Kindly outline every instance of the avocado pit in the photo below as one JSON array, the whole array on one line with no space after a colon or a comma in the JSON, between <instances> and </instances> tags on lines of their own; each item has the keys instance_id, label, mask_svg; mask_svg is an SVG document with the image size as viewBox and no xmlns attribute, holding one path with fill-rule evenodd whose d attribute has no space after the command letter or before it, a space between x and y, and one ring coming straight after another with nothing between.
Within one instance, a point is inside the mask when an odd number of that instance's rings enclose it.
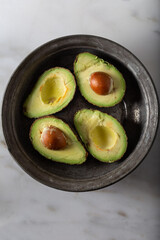
<instances>
[{"instance_id":1,"label":"avocado pit","mask_svg":"<svg viewBox=\"0 0 160 240\"><path fill-rule=\"evenodd\" d=\"M113 88L113 80L107 73L103 72L95 72L90 75L90 86L94 92L100 95L106 95L112 92Z\"/></svg>"},{"instance_id":2,"label":"avocado pit","mask_svg":"<svg viewBox=\"0 0 160 240\"><path fill-rule=\"evenodd\" d=\"M45 127L42 132L41 135L41 143L47 148L53 150L59 150L64 149L67 145L67 141L66 137L62 131L58 128L53 126L48 126L50 127Z\"/></svg>"}]
</instances>

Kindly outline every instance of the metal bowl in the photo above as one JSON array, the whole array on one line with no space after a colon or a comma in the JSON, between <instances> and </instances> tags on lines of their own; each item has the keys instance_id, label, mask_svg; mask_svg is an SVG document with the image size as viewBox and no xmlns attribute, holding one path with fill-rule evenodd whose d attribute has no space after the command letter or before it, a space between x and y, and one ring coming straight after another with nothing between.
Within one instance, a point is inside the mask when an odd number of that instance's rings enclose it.
<instances>
[{"instance_id":1,"label":"metal bowl","mask_svg":"<svg viewBox=\"0 0 160 240\"><path fill-rule=\"evenodd\" d=\"M158 122L158 105L156 93L150 75L142 64L133 54L123 47L114 42L100 37L87 35L74 35L57 39L49 42L38 48L27 57L19 66L11 78L5 93L2 111L2 121L4 134L9 151L20 166L31 176L40 182L54 188L69 191L85 191L98 189L107 186L116 182L124 177L137 167L147 154L153 142L156 133ZM65 121L74 129L73 118L76 111L83 108L87 108L98 109L112 115L120 121L126 131L128 138L128 146L127 151L121 160L111 164L103 163L98 161L89 155L86 162L81 165L75 165L71 166L66 164L58 163L49 160L40 155L33 147L29 139L29 130L34 119L29 119L23 115L22 106L25 99L31 90L40 75L46 70L52 67L59 66L67 68L73 72L73 62L77 54L86 51L92 53L116 66L125 78L127 87L125 96L122 102L113 107L107 108L100 108L88 103L81 95L77 87L76 93L74 98L67 107L54 115Z\"/></svg>"}]
</instances>

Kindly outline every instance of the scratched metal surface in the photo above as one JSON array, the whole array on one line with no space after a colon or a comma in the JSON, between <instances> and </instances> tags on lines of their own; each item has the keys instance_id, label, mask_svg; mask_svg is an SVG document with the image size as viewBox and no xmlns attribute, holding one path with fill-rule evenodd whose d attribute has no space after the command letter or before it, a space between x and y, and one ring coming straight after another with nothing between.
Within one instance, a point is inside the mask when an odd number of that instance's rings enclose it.
<instances>
[{"instance_id":1,"label":"scratched metal surface","mask_svg":"<svg viewBox=\"0 0 160 240\"><path fill-rule=\"evenodd\" d=\"M131 172L144 158L151 147L156 131L158 119L158 104L151 78L146 70L139 60L127 50L118 44L103 38L85 35L76 35L58 39L50 42L39 48L32 53L22 62L13 75L6 91L3 104L3 125L4 133L9 150L15 159L24 170L34 178L47 185L56 188L69 191L83 191L92 190L105 187L119 180ZM30 127L34 119L29 119L24 116L22 112L22 105L26 97L31 90L38 77L46 70L52 67L57 66L65 67L69 69L73 72L73 62L77 54L84 51L88 51L93 53L116 66L125 78L127 87L125 96L122 102L115 106L110 108L102 108L96 107L86 101L81 95L77 87L75 96L71 103L63 110L55 115L68 123L75 131L73 123L73 117L76 111L83 108L94 108L110 114L119 120L123 126L128 136L128 146L127 151L121 160L111 164L100 163L89 154L86 162L79 166L72 166L56 163L46 159L33 149L28 137Z\"/></svg>"}]
</instances>

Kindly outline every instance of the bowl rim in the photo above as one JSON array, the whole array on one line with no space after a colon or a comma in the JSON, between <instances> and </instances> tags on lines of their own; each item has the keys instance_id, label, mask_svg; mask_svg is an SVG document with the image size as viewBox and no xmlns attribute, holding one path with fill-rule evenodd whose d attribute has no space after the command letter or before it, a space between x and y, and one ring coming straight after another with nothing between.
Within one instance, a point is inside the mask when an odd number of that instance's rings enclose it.
<instances>
[{"instance_id":1,"label":"bowl rim","mask_svg":"<svg viewBox=\"0 0 160 240\"><path fill-rule=\"evenodd\" d=\"M42 183L48 186L61 190L75 192L81 192L99 189L110 185L119 181L125 177L133 171L142 161L146 156L150 150L152 146L155 139L158 127L159 119L158 117L159 113L159 107L158 98L154 84L152 79L148 71L139 59L132 53L127 49L119 44L111 40L102 37L91 35L79 34L74 35L70 35L54 39L40 46L30 53L19 65L11 77L9 82L6 88L3 100L1 118L2 116L2 126L4 135L7 145L8 149L10 153L23 170L27 173L33 178ZM114 47L119 51L121 50L127 54L142 68L146 75L148 80L150 97L152 103L148 102L150 114L148 124L152 125L152 132L149 128L149 133L144 136L148 136L148 141L144 141L147 148L143 153L139 154L134 164L130 159L135 151L128 157L127 161L121 165L121 171L117 171L117 168L112 171L112 175L108 176L108 173L100 177L92 178L94 179L88 180L88 184L84 184L85 179L73 179L65 178L52 174L52 175L43 169L37 166L33 161L31 162L20 145L15 133L12 121L11 122L8 116L8 100L10 92L16 79L16 75L21 71L22 71L24 66L29 62L34 60L37 55L46 53L50 47L57 49L57 51L68 49L70 44L72 41L72 45L76 47L80 44L88 39L87 47L91 49L95 48L101 51L105 51L103 45L104 42ZM12 148L12 142L16 142L19 152ZM95 46L90 47L91 40L94 42ZM135 149L141 149L140 148L139 142ZM22 159L22 153L25 160L24 162ZM9 133L12 132L12 135Z\"/></svg>"}]
</instances>

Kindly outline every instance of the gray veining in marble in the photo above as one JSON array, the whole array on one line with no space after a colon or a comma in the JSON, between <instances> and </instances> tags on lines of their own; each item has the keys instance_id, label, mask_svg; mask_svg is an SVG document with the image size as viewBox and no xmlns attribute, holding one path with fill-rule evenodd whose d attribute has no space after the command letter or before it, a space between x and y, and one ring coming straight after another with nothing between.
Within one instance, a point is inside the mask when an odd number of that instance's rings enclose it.
<instances>
[{"instance_id":1,"label":"gray veining in marble","mask_svg":"<svg viewBox=\"0 0 160 240\"><path fill-rule=\"evenodd\" d=\"M121 181L107 188L93 192L79 193L69 193L49 188L37 182L29 176L17 165L8 152L3 135L0 123L0 240L32 240L51 239L60 240L64 239L69 240L156 240L160 239L160 190L159 186L160 180L160 152L159 148L160 136L159 132L151 150L143 163L131 174ZM151 1L147 0L120 0L114 1L102 0L98 1L92 0L46 0L20 0L0 0L0 96L0 103L2 103L4 92L10 77L17 66L29 53L42 44L52 39L62 36L80 33L98 35L116 41L130 50L142 61L150 73L153 79L159 96L160 94L160 80L159 82L160 70L159 66L160 58L159 46L160 18L160 2L156 0Z\"/></svg>"}]
</instances>

